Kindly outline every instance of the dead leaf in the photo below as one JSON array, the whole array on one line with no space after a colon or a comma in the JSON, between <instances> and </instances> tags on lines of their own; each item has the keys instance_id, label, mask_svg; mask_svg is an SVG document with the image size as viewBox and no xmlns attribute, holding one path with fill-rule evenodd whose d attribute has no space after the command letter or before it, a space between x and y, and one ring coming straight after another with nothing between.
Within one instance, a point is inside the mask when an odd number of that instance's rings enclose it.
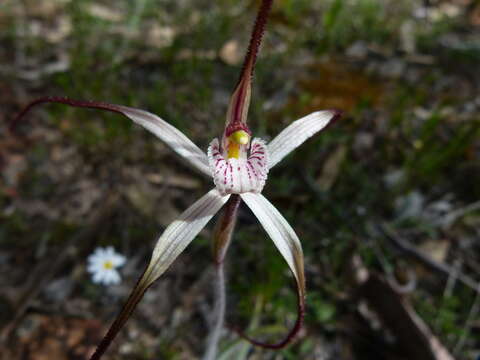
<instances>
[{"instance_id":1,"label":"dead leaf","mask_svg":"<svg viewBox=\"0 0 480 360\"><path fill-rule=\"evenodd\" d=\"M229 65L233 66L238 65L242 62L243 56L243 50L240 46L237 40L233 39L228 41L224 44L220 50L219 55L220 59Z\"/></svg>"},{"instance_id":2,"label":"dead leaf","mask_svg":"<svg viewBox=\"0 0 480 360\"><path fill-rule=\"evenodd\" d=\"M6 160L6 166L2 170L1 174L4 181L7 186L12 187L16 187L22 174L27 168L27 163L24 156L19 154L10 154Z\"/></svg>"},{"instance_id":3,"label":"dead leaf","mask_svg":"<svg viewBox=\"0 0 480 360\"><path fill-rule=\"evenodd\" d=\"M445 263L450 247L450 242L446 239L429 239L417 247L420 251L428 256L432 259L439 263Z\"/></svg>"},{"instance_id":4,"label":"dead leaf","mask_svg":"<svg viewBox=\"0 0 480 360\"><path fill-rule=\"evenodd\" d=\"M57 316L52 317L50 316L34 314L28 317L19 330L19 337L17 341L17 345L12 350L13 354L9 354L11 358L24 358L34 360L68 360L75 359L79 360L88 359L89 354L94 350L97 343L101 338L102 334L102 329L100 321L95 319L76 319Z\"/></svg>"},{"instance_id":5,"label":"dead leaf","mask_svg":"<svg viewBox=\"0 0 480 360\"><path fill-rule=\"evenodd\" d=\"M317 179L316 182L321 191L328 191L333 185L336 180L338 175L340 171L341 165L345 158L347 151L346 145L340 145L328 158L325 163L323 167L320 175Z\"/></svg>"},{"instance_id":6,"label":"dead leaf","mask_svg":"<svg viewBox=\"0 0 480 360\"><path fill-rule=\"evenodd\" d=\"M28 10L29 17L35 18L33 17L51 18L55 17L62 9L65 5L65 1L54 0L50 1L27 0L24 5Z\"/></svg>"},{"instance_id":7,"label":"dead leaf","mask_svg":"<svg viewBox=\"0 0 480 360\"><path fill-rule=\"evenodd\" d=\"M479 26L480 24L480 3L471 11L470 18L470 23L474 26Z\"/></svg>"},{"instance_id":8,"label":"dead leaf","mask_svg":"<svg viewBox=\"0 0 480 360\"><path fill-rule=\"evenodd\" d=\"M367 99L371 102L371 106L374 108L381 104L386 93L383 88L387 83L380 83L365 72L361 72L342 63L334 58L328 61L310 66L307 73L300 81L299 88L312 95L311 101L307 104L298 101L298 99L293 99L291 106L296 107L300 104L303 112L315 111L325 108L337 108L347 112L351 111L361 102Z\"/></svg>"},{"instance_id":9,"label":"dead leaf","mask_svg":"<svg viewBox=\"0 0 480 360\"><path fill-rule=\"evenodd\" d=\"M115 22L120 22L124 20L124 16L125 14L118 10L111 7L109 7L96 3L91 3L87 8L88 13L92 16L106 21Z\"/></svg>"},{"instance_id":10,"label":"dead leaf","mask_svg":"<svg viewBox=\"0 0 480 360\"><path fill-rule=\"evenodd\" d=\"M146 42L149 46L157 48L163 48L171 45L175 38L176 32L173 27L167 26L160 26L157 24L152 24L147 32L146 38Z\"/></svg>"}]
</instances>

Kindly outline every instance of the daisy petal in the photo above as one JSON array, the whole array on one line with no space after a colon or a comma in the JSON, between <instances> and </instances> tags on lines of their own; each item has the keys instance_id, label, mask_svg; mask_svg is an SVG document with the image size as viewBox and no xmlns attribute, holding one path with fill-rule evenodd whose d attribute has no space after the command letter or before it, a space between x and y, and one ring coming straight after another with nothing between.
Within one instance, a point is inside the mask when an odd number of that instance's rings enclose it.
<instances>
[{"instance_id":1,"label":"daisy petal","mask_svg":"<svg viewBox=\"0 0 480 360\"><path fill-rule=\"evenodd\" d=\"M105 284L109 285L112 284L119 284L121 280L119 273L115 270L114 269L110 269L105 275Z\"/></svg>"},{"instance_id":2,"label":"daisy petal","mask_svg":"<svg viewBox=\"0 0 480 360\"><path fill-rule=\"evenodd\" d=\"M90 263L87 267L87 271L92 274L98 272L99 268L100 270L100 265L90 265Z\"/></svg>"},{"instance_id":3,"label":"daisy petal","mask_svg":"<svg viewBox=\"0 0 480 360\"><path fill-rule=\"evenodd\" d=\"M120 267L124 265L126 261L126 258L123 256L119 254L114 254L112 257L112 262L115 268L116 267Z\"/></svg>"},{"instance_id":4,"label":"daisy petal","mask_svg":"<svg viewBox=\"0 0 480 360\"><path fill-rule=\"evenodd\" d=\"M300 119L295 121L288 126L268 144L269 160L269 168L271 168L279 162L287 155L316 133L324 128L333 120L341 116L341 112L336 110L327 110L315 112Z\"/></svg>"},{"instance_id":5,"label":"daisy petal","mask_svg":"<svg viewBox=\"0 0 480 360\"><path fill-rule=\"evenodd\" d=\"M96 272L93 274L92 281L95 283L103 283L104 275L102 272Z\"/></svg>"}]
</instances>

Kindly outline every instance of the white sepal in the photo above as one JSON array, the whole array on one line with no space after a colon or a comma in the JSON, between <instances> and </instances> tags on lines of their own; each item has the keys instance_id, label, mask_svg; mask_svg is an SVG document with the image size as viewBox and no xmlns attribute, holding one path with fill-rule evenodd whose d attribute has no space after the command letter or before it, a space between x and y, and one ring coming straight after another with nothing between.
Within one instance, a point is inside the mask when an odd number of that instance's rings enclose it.
<instances>
[{"instance_id":1,"label":"white sepal","mask_svg":"<svg viewBox=\"0 0 480 360\"><path fill-rule=\"evenodd\" d=\"M139 282L139 286L148 286L164 273L171 264L190 243L206 225L209 221L221 208L226 203L230 196L221 196L215 188L211 190L180 215L180 217L168 226L158 240L152 254L150 262L142 278Z\"/></svg>"},{"instance_id":2,"label":"white sepal","mask_svg":"<svg viewBox=\"0 0 480 360\"><path fill-rule=\"evenodd\" d=\"M283 159L287 155L316 133L324 128L334 118L339 115L339 111L329 110L315 112L295 121L288 126L267 145L269 154L269 160L268 167L270 169Z\"/></svg>"},{"instance_id":3,"label":"white sepal","mask_svg":"<svg viewBox=\"0 0 480 360\"><path fill-rule=\"evenodd\" d=\"M119 105L115 105L116 110L120 111L126 116L138 124L142 126L154 134L169 146L173 150L202 173L208 176L211 175L208 164L208 159L205 153L199 148L185 135L180 131L156 115L143 110Z\"/></svg>"},{"instance_id":4,"label":"white sepal","mask_svg":"<svg viewBox=\"0 0 480 360\"><path fill-rule=\"evenodd\" d=\"M277 248L286 261L289 267L294 275L297 282L297 288L300 296L303 298L305 294L304 261L302 248L299 239L292 228L286 220L274 206L261 194L248 193L240 194L242 199L252 211L274 243Z\"/></svg>"}]
</instances>

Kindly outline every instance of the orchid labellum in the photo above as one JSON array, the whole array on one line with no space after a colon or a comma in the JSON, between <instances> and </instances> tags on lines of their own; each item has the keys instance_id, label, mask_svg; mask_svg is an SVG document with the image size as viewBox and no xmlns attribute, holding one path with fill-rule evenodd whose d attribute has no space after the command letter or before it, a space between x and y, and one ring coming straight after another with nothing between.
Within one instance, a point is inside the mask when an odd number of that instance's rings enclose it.
<instances>
[{"instance_id":1,"label":"orchid labellum","mask_svg":"<svg viewBox=\"0 0 480 360\"><path fill-rule=\"evenodd\" d=\"M122 114L151 132L166 144L192 167L212 179L214 187L181 214L179 218L169 225L158 239L149 263L118 317L112 325L91 359L99 359L127 320L147 289L160 277L221 208L233 197L242 199L257 218L287 263L296 280L299 303L299 315L296 323L285 339L275 344L265 344L249 339L255 344L271 348L280 348L287 344L299 329L303 321L305 291L304 260L302 249L298 236L283 216L261 193L266 183L269 171L287 155L312 136L323 129L341 114L337 110L318 111L293 122L288 126L270 142L252 137L252 133L247 124L247 115L251 94L251 83L256 57L261 41L272 0L263 0L258 14L240 78L231 98L227 113L226 126L219 139L213 139L206 153L199 148L180 131L156 115L136 108L99 102L81 101L58 97L47 97L38 99L29 104L17 118L22 118L33 106L43 103L60 103L72 106L105 110Z\"/></svg>"}]
</instances>

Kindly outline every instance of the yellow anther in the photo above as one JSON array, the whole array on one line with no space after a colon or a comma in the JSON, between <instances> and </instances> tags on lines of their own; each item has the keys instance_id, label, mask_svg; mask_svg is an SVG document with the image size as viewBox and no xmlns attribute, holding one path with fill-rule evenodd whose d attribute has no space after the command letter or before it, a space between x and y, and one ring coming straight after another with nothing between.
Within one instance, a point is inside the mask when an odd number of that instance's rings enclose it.
<instances>
[{"instance_id":1,"label":"yellow anther","mask_svg":"<svg viewBox=\"0 0 480 360\"><path fill-rule=\"evenodd\" d=\"M229 143L228 148L228 152L227 157L230 158L234 158L238 159L239 157L240 150L240 146L236 143L232 141L232 142Z\"/></svg>"},{"instance_id":2,"label":"yellow anther","mask_svg":"<svg viewBox=\"0 0 480 360\"><path fill-rule=\"evenodd\" d=\"M228 147L228 158L237 158L238 160L240 153L240 146L248 144L250 137L248 133L243 130L238 130L231 134L228 138L229 142Z\"/></svg>"},{"instance_id":3,"label":"yellow anther","mask_svg":"<svg viewBox=\"0 0 480 360\"><path fill-rule=\"evenodd\" d=\"M108 270L113 268L114 267L112 262L110 261L105 261L103 264L104 269L107 269Z\"/></svg>"},{"instance_id":4,"label":"yellow anther","mask_svg":"<svg viewBox=\"0 0 480 360\"><path fill-rule=\"evenodd\" d=\"M245 145L249 143L250 137L248 133L246 131L242 130L238 130L231 134L230 137L233 141L240 145Z\"/></svg>"}]
</instances>

